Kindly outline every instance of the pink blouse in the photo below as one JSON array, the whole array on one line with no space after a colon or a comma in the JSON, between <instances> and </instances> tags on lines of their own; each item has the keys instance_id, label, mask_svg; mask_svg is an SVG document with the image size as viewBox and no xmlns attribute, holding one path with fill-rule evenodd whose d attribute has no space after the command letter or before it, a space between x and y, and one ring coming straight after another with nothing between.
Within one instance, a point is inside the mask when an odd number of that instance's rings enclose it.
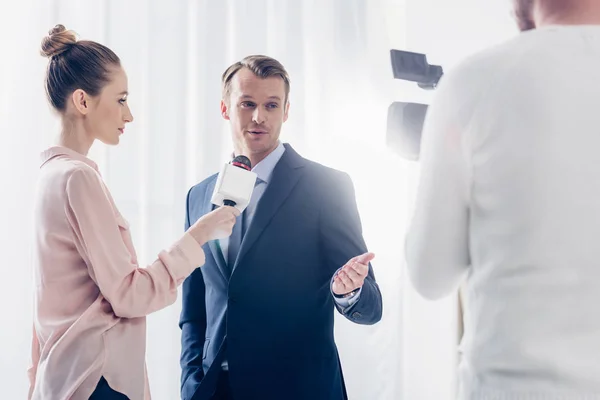
<instances>
[{"instance_id":1,"label":"pink blouse","mask_svg":"<svg viewBox=\"0 0 600 400\"><path fill-rule=\"evenodd\" d=\"M31 385L28 399L43 400L88 400L102 375L112 388L134 400L150 399L145 363L146 329L146 315L172 304L176 299L178 285L199 266L204 263L204 252L194 238L186 234L170 248L159 253L157 260L146 268L139 267L128 224L119 212L93 161L74 151L61 147L53 147L42 153L43 160L34 211L35 230L34 243L35 299L32 351L32 365L28 372Z\"/></svg>"}]
</instances>

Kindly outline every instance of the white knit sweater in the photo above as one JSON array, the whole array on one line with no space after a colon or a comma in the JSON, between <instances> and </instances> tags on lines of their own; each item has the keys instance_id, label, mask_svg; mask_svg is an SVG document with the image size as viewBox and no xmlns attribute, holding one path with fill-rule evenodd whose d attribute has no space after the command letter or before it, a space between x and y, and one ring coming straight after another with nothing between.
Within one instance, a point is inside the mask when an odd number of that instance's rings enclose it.
<instances>
[{"instance_id":1,"label":"white knit sweater","mask_svg":"<svg viewBox=\"0 0 600 400\"><path fill-rule=\"evenodd\" d=\"M407 239L407 259L410 276L417 289L426 297L438 298L452 293L466 276L467 300L459 380L460 400L583 400L600 399L600 26L550 26L522 34L509 42L472 57L443 78L427 118L422 145L421 178L414 218Z\"/></svg>"}]
</instances>

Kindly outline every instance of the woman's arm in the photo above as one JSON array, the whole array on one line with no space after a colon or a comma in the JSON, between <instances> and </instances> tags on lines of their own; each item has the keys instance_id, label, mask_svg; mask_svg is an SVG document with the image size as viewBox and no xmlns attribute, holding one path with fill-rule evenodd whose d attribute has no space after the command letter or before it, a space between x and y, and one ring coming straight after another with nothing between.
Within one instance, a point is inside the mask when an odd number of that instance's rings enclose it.
<instances>
[{"instance_id":1,"label":"woman's arm","mask_svg":"<svg viewBox=\"0 0 600 400\"><path fill-rule=\"evenodd\" d=\"M157 260L145 268L141 268L136 263L125 243L121 230L127 227L120 226L108 193L99 175L92 170L80 169L73 172L67 182L67 217L73 229L77 249L87 263L90 275L99 287L102 294L111 304L115 315L126 318L133 318L147 315L173 303L176 298L178 285L199 266L204 263L204 254L200 244L188 233L166 250L160 252Z\"/></svg>"},{"instance_id":2,"label":"woman's arm","mask_svg":"<svg viewBox=\"0 0 600 400\"><path fill-rule=\"evenodd\" d=\"M31 363L27 371L28 376L30 385L28 395L28 400L31 400L35 386L36 380L37 371L37 367L39 362L40 354L40 346L35 328L33 325L32 334L32 338L31 353L32 351Z\"/></svg>"}]
</instances>

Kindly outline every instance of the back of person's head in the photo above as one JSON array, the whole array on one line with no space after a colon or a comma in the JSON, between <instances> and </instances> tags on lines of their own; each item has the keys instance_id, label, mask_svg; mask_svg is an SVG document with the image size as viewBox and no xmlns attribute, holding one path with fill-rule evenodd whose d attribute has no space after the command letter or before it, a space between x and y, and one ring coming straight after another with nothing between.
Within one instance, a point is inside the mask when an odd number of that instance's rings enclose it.
<instances>
[{"instance_id":1,"label":"back of person's head","mask_svg":"<svg viewBox=\"0 0 600 400\"><path fill-rule=\"evenodd\" d=\"M600 1L596 0L513 0L514 13L519 27L522 31L536 28L544 25L555 24L581 25L600 24Z\"/></svg>"},{"instance_id":2,"label":"back of person's head","mask_svg":"<svg viewBox=\"0 0 600 400\"><path fill-rule=\"evenodd\" d=\"M557 14L568 13L581 7L585 7L586 0L535 0L536 5L540 12L549 13L553 13Z\"/></svg>"},{"instance_id":3,"label":"back of person's head","mask_svg":"<svg viewBox=\"0 0 600 400\"><path fill-rule=\"evenodd\" d=\"M68 97L77 89L81 89L90 96L95 96L99 95L103 87L109 82L111 69L121 65L120 59L112 50L101 44L92 41L84 40L78 41L75 33L59 24L49 31L49 35L42 40L41 49L41 54L49 59L45 82L47 97L54 109L61 113L66 110Z\"/></svg>"},{"instance_id":4,"label":"back of person's head","mask_svg":"<svg viewBox=\"0 0 600 400\"><path fill-rule=\"evenodd\" d=\"M258 77L263 78L274 77L279 77L284 81L285 87L285 102L287 102L290 89L290 81L289 74L281 63L275 59L264 55L252 55L246 57L240 61L233 64L223 73L222 78L223 99L228 101L230 92L231 82L232 79L241 68L246 68L253 72Z\"/></svg>"}]
</instances>

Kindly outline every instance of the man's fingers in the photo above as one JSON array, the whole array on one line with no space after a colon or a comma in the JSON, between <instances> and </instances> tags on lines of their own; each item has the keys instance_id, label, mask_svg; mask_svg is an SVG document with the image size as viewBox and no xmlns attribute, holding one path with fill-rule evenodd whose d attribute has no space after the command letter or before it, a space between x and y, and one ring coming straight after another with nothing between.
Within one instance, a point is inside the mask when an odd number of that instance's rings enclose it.
<instances>
[{"instance_id":1,"label":"man's fingers","mask_svg":"<svg viewBox=\"0 0 600 400\"><path fill-rule=\"evenodd\" d=\"M351 266L347 269L354 271L363 278L367 276L369 268L368 265L355 262L356 263L351 264Z\"/></svg>"},{"instance_id":2,"label":"man's fingers","mask_svg":"<svg viewBox=\"0 0 600 400\"><path fill-rule=\"evenodd\" d=\"M367 264L372 261L375 257L375 253L368 252L351 258L345 265L349 265L355 262L357 262L361 264Z\"/></svg>"},{"instance_id":3,"label":"man's fingers","mask_svg":"<svg viewBox=\"0 0 600 400\"><path fill-rule=\"evenodd\" d=\"M342 282L346 288L350 288L350 292L352 289L351 290L353 283L352 281L346 273L345 271L340 271L338 275L339 278Z\"/></svg>"},{"instance_id":4,"label":"man's fingers","mask_svg":"<svg viewBox=\"0 0 600 400\"><path fill-rule=\"evenodd\" d=\"M369 270L368 263L375 258L374 253L368 252L352 258L351 258L337 273L334 279L333 290L339 294L342 293L348 293L362 286Z\"/></svg>"},{"instance_id":5,"label":"man's fingers","mask_svg":"<svg viewBox=\"0 0 600 400\"><path fill-rule=\"evenodd\" d=\"M375 257L375 254L370 252L368 252L354 258L353 261L357 262L361 264L367 264L371 262Z\"/></svg>"},{"instance_id":6,"label":"man's fingers","mask_svg":"<svg viewBox=\"0 0 600 400\"><path fill-rule=\"evenodd\" d=\"M333 289L336 294L342 294L348 292L352 290L347 289L343 282L341 278L337 277L334 279Z\"/></svg>"},{"instance_id":7,"label":"man's fingers","mask_svg":"<svg viewBox=\"0 0 600 400\"><path fill-rule=\"evenodd\" d=\"M349 260L348 261L346 264L347 265L354 263L352 262L356 262L356 260L360 257L362 256L360 255L358 256L356 256L354 257Z\"/></svg>"},{"instance_id":8,"label":"man's fingers","mask_svg":"<svg viewBox=\"0 0 600 400\"><path fill-rule=\"evenodd\" d=\"M349 270L349 271L345 273L345 276L349 279L347 280L343 280L343 281L348 293L349 292L359 288L363 286L365 277L360 275L354 271L353 270Z\"/></svg>"},{"instance_id":9,"label":"man's fingers","mask_svg":"<svg viewBox=\"0 0 600 400\"><path fill-rule=\"evenodd\" d=\"M363 278L359 273L359 272L355 270L355 268L354 267L346 270L345 272L352 282L354 286L359 285Z\"/></svg>"}]
</instances>

